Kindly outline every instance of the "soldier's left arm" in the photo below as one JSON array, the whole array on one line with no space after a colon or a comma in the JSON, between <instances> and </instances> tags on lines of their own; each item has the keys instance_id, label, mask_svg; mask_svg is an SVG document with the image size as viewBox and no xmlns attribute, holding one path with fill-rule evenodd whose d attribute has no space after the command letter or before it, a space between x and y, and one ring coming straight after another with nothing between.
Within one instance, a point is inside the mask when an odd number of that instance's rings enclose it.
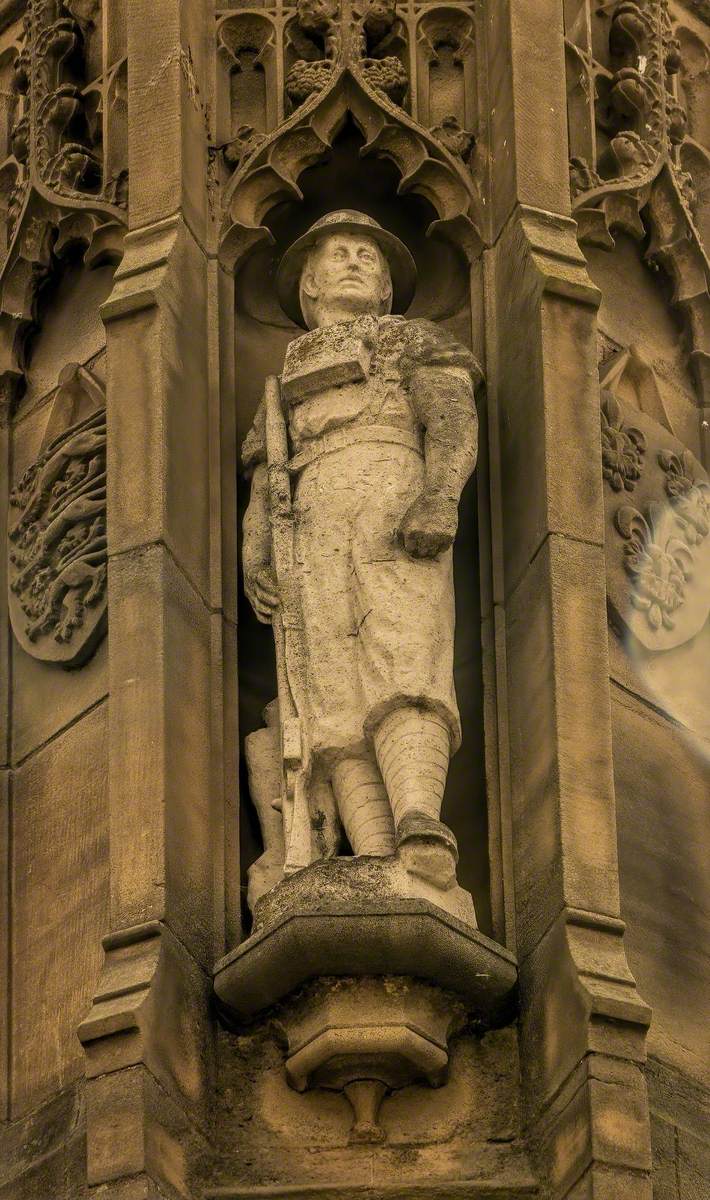
<instances>
[{"instance_id":1,"label":"soldier's left arm","mask_svg":"<svg viewBox=\"0 0 710 1200\"><path fill-rule=\"evenodd\" d=\"M414 367L410 376L410 396L416 414L424 429L425 487L404 515L400 530L405 549L414 557L434 557L450 547L455 537L458 523L458 506L463 489L475 466L477 453L477 417L474 399L475 386L482 380L480 370L468 350L450 343L446 351L432 357L445 361L431 361Z\"/></svg>"}]
</instances>

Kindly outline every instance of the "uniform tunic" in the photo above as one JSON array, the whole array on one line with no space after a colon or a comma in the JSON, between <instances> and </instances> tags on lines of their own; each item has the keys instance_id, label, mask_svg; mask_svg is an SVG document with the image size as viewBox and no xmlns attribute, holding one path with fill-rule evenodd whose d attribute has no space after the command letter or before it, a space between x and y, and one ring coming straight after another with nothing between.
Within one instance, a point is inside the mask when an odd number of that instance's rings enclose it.
<instances>
[{"instance_id":1,"label":"uniform tunic","mask_svg":"<svg viewBox=\"0 0 710 1200\"><path fill-rule=\"evenodd\" d=\"M438 712L448 724L453 751L460 743L460 723L453 682L454 596L451 549L434 559L414 559L405 551L398 530L407 509L424 489L424 413L417 394L417 367L435 366L459 396L463 387L472 400L474 360L468 351L430 321L367 317L374 346L367 380L323 389L288 408L294 479L295 567L303 620L307 668L307 712L303 714L314 754L328 761L361 752L378 722L391 710L405 704L417 704ZM265 460L264 417L260 410L242 451L247 469ZM343 326L350 333L358 322Z\"/></svg>"}]
</instances>

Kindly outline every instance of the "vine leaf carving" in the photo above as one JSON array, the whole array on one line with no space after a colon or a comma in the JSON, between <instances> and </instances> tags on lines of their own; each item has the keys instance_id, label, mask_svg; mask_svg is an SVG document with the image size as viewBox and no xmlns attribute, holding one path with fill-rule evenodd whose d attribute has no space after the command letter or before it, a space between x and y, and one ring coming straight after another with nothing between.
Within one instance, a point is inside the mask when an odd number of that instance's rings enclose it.
<instances>
[{"instance_id":1,"label":"vine leaf carving","mask_svg":"<svg viewBox=\"0 0 710 1200\"><path fill-rule=\"evenodd\" d=\"M573 207L580 242L612 251L619 231L641 241L648 239L647 259L664 270L675 286L674 302L686 321L691 360L702 405L710 405L710 264L691 209L696 200L692 180L683 165L686 160L677 149L687 138L687 117L672 80L683 65L683 49L672 23L668 0L619 0L609 6L608 67L589 47L582 53L572 38L579 32L569 29L567 39L568 58L575 72L583 71L595 103L589 106L585 148L573 145L570 172ZM602 130L609 147L597 156L594 148L597 140L596 127Z\"/></svg>"}]
</instances>

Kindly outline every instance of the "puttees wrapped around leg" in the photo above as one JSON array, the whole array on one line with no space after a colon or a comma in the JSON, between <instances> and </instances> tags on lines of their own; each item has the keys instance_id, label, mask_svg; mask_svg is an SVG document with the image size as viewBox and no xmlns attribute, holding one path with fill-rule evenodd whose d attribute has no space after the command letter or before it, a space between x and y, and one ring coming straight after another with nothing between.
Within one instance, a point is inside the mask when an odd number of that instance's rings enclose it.
<instances>
[{"instance_id":1,"label":"puttees wrapped around leg","mask_svg":"<svg viewBox=\"0 0 710 1200\"><path fill-rule=\"evenodd\" d=\"M341 820L355 855L369 855L384 856L394 853L394 824L385 786L374 757L345 758L334 767L331 780Z\"/></svg>"},{"instance_id":2,"label":"puttees wrapped around leg","mask_svg":"<svg viewBox=\"0 0 710 1200\"><path fill-rule=\"evenodd\" d=\"M440 816L450 757L450 732L443 719L434 712L411 705L394 709L381 722L375 732L375 744L377 759L393 812L395 826L399 826L406 814L413 811L425 814L438 821Z\"/></svg>"}]
</instances>

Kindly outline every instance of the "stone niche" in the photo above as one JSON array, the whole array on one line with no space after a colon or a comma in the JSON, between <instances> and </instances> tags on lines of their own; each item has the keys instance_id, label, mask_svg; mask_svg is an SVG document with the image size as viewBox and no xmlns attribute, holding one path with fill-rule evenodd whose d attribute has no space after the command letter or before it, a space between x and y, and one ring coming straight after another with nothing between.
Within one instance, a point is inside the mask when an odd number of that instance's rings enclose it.
<instances>
[{"instance_id":1,"label":"stone niche","mask_svg":"<svg viewBox=\"0 0 710 1200\"><path fill-rule=\"evenodd\" d=\"M500 894L501 863L489 860L478 478L474 474L463 489L453 561L456 607L454 674L462 728L461 747L452 758L441 815L447 835L398 836L391 855L355 853L344 831L332 835L332 796L311 821L312 862L286 871L279 755L288 763L289 750L275 695L278 670L271 627L259 622L240 587L239 687L242 758L241 845L244 940L216 965L213 980L220 1019L221 1143L220 1196L258 1195L266 1177L278 1188L333 1186L345 1178L358 1188L378 1180L386 1191L400 1176L416 1185L430 1171L446 1187L509 1185L513 1195L535 1194L521 1136L518 1100L515 957L505 946L489 880L494 876ZM289 346L303 331L278 307L277 276L280 258L315 222L336 209L360 209L406 245L417 267L418 287L406 321L433 320L445 341L481 353L479 277L455 242L426 237L438 212L422 195L397 196L399 174L391 160L361 157L365 138L349 117L325 155L298 175L299 203L279 203L263 218L272 238L248 254L236 273L236 420L239 444L250 443L267 377L281 371ZM240 475L240 542L249 499L249 479Z\"/></svg>"},{"instance_id":2,"label":"stone niche","mask_svg":"<svg viewBox=\"0 0 710 1200\"><path fill-rule=\"evenodd\" d=\"M267 216L276 247L261 248L248 258L236 281L237 440L240 448L253 422L266 375L280 367L289 341L300 331L278 306L273 280L281 251L328 209L363 206L363 179L366 172L368 211L413 248L418 270L417 293L407 316L433 316L459 340L467 344L482 337L479 319L471 316L480 310L475 270L473 296L466 265L447 243L424 236L437 214L425 198L411 193L397 198L398 175L395 166L383 159L368 158L366 168L359 156L364 140L352 123L347 124L335 143L328 160L305 170L297 181L304 197L300 205L282 205ZM479 498L478 476L474 474L465 487L459 507L459 527L454 548L456 615L454 674L463 731L462 745L451 761L444 804L445 820L455 829L459 843L458 880L473 895L479 928L490 935L495 931L491 908L484 727L481 573L479 539ZM272 631L258 622L240 586L239 599L239 724L241 745L240 814L242 882L246 890L248 870L263 851L262 836L249 786L244 748L245 738L263 726L263 712L276 695ZM238 493L241 563L241 535L250 486L240 473ZM250 917L245 906L247 928Z\"/></svg>"}]
</instances>

